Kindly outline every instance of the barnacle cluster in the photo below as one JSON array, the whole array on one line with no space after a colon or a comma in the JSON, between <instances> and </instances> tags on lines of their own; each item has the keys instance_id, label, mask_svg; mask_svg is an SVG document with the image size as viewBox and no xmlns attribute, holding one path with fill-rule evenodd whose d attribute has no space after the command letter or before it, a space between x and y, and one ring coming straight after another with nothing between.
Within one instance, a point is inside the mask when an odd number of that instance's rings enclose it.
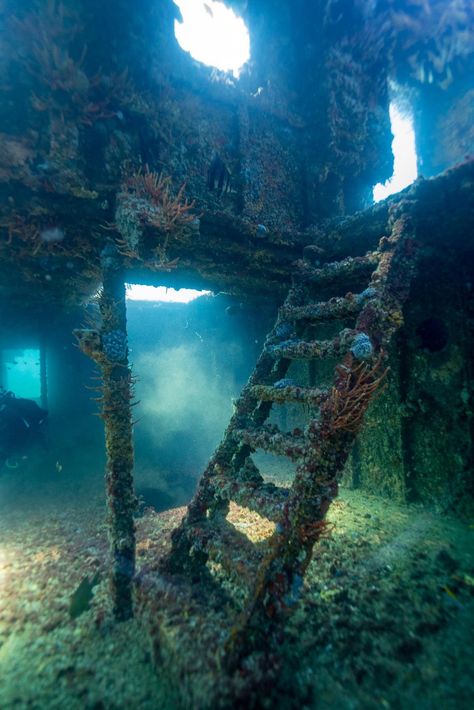
<instances>
[{"instance_id":1,"label":"barnacle cluster","mask_svg":"<svg viewBox=\"0 0 474 710\"><path fill-rule=\"evenodd\" d=\"M104 352L107 358L111 362L119 362L125 359L127 352L127 338L126 333L120 330L116 330L102 334L102 343Z\"/></svg>"},{"instance_id":2,"label":"barnacle cluster","mask_svg":"<svg viewBox=\"0 0 474 710\"><path fill-rule=\"evenodd\" d=\"M367 359L371 357L373 353L373 346L371 341L369 337L366 333L358 333L354 339L350 350L355 359L359 360L363 360Z\"/></svg>"}]
</instances>

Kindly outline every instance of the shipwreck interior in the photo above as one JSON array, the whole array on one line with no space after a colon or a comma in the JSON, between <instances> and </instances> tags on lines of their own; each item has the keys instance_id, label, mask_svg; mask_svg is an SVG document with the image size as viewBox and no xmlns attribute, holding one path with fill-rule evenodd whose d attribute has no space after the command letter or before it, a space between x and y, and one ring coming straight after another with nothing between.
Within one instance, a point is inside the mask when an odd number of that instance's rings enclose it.
<instances>
[{"instance_id":1,"label":"shipwreck interior","mask_svg":"<svg viewBox=\"0 0 474 710\"><path fill-rule=\"evenodd\" d=\"M258 0L194 1L0 0L0 674L0 707L143 708L325 708L472 707L473 535L474 133L474 8L468 0ZM193 40L226 10L234 12L231 36L217 29L219 44L233 47L239 30L249 30L237 64L209 65L181 47L188 12ZM409 131L414 150L410 177L398 188L392 176L410 161L406 142L395 155L395 115ZM34 402L42 416L21 415L23 435L3 418L13 400ZM166 295L149 301L142 287L160 287Z\"/></svg>"}]
</instances>

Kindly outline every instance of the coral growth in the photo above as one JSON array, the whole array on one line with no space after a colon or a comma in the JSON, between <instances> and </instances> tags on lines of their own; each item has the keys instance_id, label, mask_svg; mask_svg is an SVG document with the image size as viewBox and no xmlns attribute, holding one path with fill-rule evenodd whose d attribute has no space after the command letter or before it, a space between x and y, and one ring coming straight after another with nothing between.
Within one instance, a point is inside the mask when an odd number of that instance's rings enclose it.
<instances>
[{"instance_id":1,"label":"coral growth","mask_svg":"<svg viewBox=\"0 0 474 710\"><path fill-rule=\"evenodd\" d=\"M170 177L153 171L147 167L140 169L127 178L119 195L116 213L116 226L121 235L118 245L122 254L132 260L146 260L148 267L170 270L176 266L177 260L169 260L167 254L170 238L176 239L181 237L186 230L192 231L199 226L199 217L193 211L194 201L189 202L184 195L185 183L174 193ZM143 228L153 229L157 234L158 239L154 236L154 245L149 256L143 256Z\"/></svg>"},{"instance_id":2,"label":"coral growth","mask_svg":"<svg viewBox=\"0 0 474 710\"><path fill-rule=\"evenodd\" d=\"M170 177L151 171L147 165L144 170L140 169L127 179L124 186L127 191L139 200L144 200L148 203L149 209L144 208L140 216L146 223L162 232L168 233L182 228L197 218L192 213L195 202L189 202L184 196L185 184L182 185L175 196L172 189Z\"/></svg>"},{"instance_id":3,"label":"coral growth","mask_svg":"<svg viewBox=\"0 0 474 710\"><path fill-rule=\"evenodd\" d=\"M78 345L82 352L92 359L96 362L100 362L103 357L102 347L100 333L94 329L77 329L72 332L78 341Z\"/></svg>"},{"instance_id":4,"label":"coral growth","mask_svg":"<svg viewBox=\"0 0 474 710\"><path fill-rule=\"evenodd\" d=\"M363 363L355 363L353 358L350 354L344 364L337 367L337 382L331 390L329 398L322 408L323 414L327 419L329 429L336 430L341 430L354 433L359 430L366 410L375 393L380 394L383 389L382 385L388 373L388 368L383 369L383 355L380 355L375 364Z\"/></svg>"},{"instance_id":5,"label":"coral growth","mask_svg":"<svg viewBox=\"0 0 474 710\"><path fill-rule=\"evenodd\" d=\"M45 3L35 2L31 11L13 18L13 27L18 38L17 57L34 80L35 88L31 95L31 105L36 111L54 113L64 118L68 116L83 125L91 125L95 122L115 115L120 99L128 93L130 88L127 71L105 77L100 71L92 75L86 67L87 44L80 39L85 27L75 3L49 0Z\"/></svg>"},{"instance_id":6,"label":"coral growth","mask_svg":"<svg viewBox=\"0 0 474 710\"><path fill-rule=\"evenodd\" d=\"M383 15L384 21L383 29L385 36L391 38L392 71L397 78L404 79L408 77L420 83L436 84L442 89L446 89L452 84L455 74L473 52L474 42L474 6L470 0L432 0L421 2L417 0L391 0Z\"/></svg>"}]
</instances>

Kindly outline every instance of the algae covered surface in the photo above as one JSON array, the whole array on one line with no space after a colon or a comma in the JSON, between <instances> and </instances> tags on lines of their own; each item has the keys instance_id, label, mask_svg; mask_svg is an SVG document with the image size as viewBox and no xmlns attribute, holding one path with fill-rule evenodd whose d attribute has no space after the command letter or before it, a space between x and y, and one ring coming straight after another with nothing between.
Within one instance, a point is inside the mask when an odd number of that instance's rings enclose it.
<instances>
[{"instance_id":1,"label":"algae covered surface","mask_svg":"<svg viewBox=\"0 0 474 710\"><path fill-rule=\"evenodd\" d=\"M86 578L92 579L104 565L107 538L103 522L104 512L102 506L80 507L29 514L25 511L15 514L2 514L1 522L0 659L0 708L78 708L155 707L160 697L160 690L156 675L149 664L148 650L137 620L113 625L105 581L93 587L90 608L75 616L72 612L77 591Z\"/></svg>"},{"instance_id":2,"label":"algae covered surface","mask_svg":"<svg viewBox=\"0 0 474 710\"><path fill-rule=\"evenodd\" d=\"M403 506L357 491L343 490L328 514L334 528L318 545L305 582L300 605L289 621L281 651L284 661L281 681L288 693L271 697L262 688L261 707L325 708L471 707L472 692L472 622L474 614L473 591L472 527L469 523L413 506ZM150 642L139 618L114 624L108 599L105 565L107 545L102 496L82 500L76 495L64 496L64 501L31 506L27 492L2 507L0 522L0 707L5 708L183 708L175 682L151 665ZM170 529L178 523L185 509L176 509L158 514L150 510L137 520L138 569L167 549ZM100 574L100 582L93 586L91 603L75 619L71 614L71 599L83 580ZM236 527L254 539L269 533L241 509L234 508L230 518Z\"/></svg>"},{"instance_id":3,"label":"algae covered surface","mask_svg":"<svg viewBox=\"0 0 474 710\"><path fill-rule=\"evenodd\" d=\"M309 694L309 707L366 708L432 707L463 708L471 707L474 688L472 678L472 636L474 616L473 591L473 527L468 523L413 506L403 506L357 491L346 491L334 504L328 516L335 526L331 536L321 542L316 550L306 581L306 591L302 605L291 622L294 650L305 661L296 678Z\"/></svg>"}]
</instances>

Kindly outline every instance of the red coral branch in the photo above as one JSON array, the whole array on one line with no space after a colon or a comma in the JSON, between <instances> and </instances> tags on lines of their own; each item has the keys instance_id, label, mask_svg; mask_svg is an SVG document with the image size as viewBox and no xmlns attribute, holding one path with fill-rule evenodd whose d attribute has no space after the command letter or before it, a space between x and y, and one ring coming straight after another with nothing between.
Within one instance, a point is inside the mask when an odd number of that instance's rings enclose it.
<instances>
[{"instance_id":1,"label":"red coral branch","mask_svg":"<svg viewBox=\"0 0 474 710\"><path fill-rule=\"evenodd\" d=\"M390 368L382 369L384 354L382 353L374 364L360 363L355 365L353 357L349 355L347 362L336 368L338 378L336 383L332 389L329 397L323 408L323 412L327 416L330 428L354 433L358 431L361 425L364 414L373 396L382 392L386 385L382 386Z\"/></svg>"}]
</instances>

